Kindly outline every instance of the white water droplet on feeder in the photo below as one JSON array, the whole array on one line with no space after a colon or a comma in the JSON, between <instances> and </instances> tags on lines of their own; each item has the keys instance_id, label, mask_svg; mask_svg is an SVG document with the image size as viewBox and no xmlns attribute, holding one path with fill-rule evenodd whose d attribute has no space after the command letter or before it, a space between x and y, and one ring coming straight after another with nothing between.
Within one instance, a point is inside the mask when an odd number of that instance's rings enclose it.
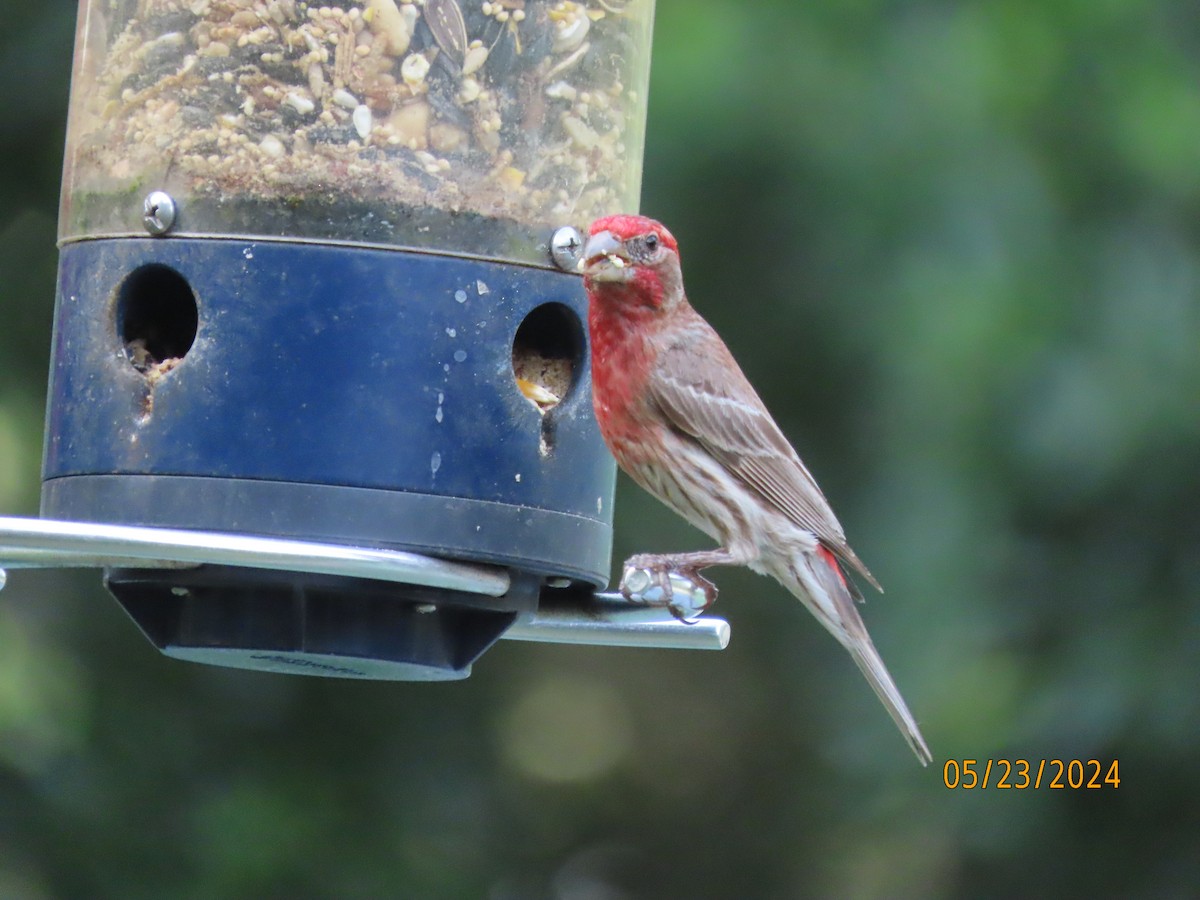
<instances>
[{"instance_id":1,"label":"white water droplet on feeder","mask_svg":"<svg viewBox=\"0 0 1200 900\"><path fill-rule=\"evenodd\" d=\"M464 362L467 358L468 353L464 350L460 349L454 352L453 357L455 361L460 363Z\"/></svg>"},{"instance_id":2,"label":"white water droplet on feeder","mask_svg":"<svg viewBox=\"0 0 1200 900\"><path fill-rule=\"evenodd\" d=\"M431 474L436 475L441 465L441 453L436 451L431 455Z\"/></svg>"},{"instance_id":3,"label":"white water droplet on feeder","mask_svg":"<svg viewBox=\"0 0 1200 900\"><path fill-rule=\"evenodd\" d=\"M466 292L460 289L456 291L454 296L455 300L459 303L465 303L467 296Z\"/></svg>"}]
</instances>

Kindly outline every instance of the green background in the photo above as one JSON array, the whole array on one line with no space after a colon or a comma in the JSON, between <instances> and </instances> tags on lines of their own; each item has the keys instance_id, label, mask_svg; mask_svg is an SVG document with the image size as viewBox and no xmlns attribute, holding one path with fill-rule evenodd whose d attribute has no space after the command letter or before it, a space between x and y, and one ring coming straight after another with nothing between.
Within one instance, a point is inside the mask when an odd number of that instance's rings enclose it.
<instances>
[{"instance_id":1,"label":"green background","mask_svg":"<svg viewBox=\"0 0 1200 900\"><path fill-rule=\"evenodd\" d=\"M1200 879L1200 119L1200 8L1193 2L1034 0L960 2L659 0L642 206L679 237L692 303L717 326L824 487L858 552L889 590L863 612L936 757L922 771L842 650L774 583L741 571L717 571L734 641L723 654L547 647L505 642L485 656L467 682L445 685L361 683L256 674L176 663L157 655L88 573L15 573L0 599L0 897L444 897L461 898L1193 896ZM55 268L55 223L74 13L68 4L0 3L0 512L35 515ZM1118 759L1117 790L946 790L941 764L960 759ZM623 479L618 494L616 559L634 551L704 546L705 541Z\"/></svg>"}]
</instances>

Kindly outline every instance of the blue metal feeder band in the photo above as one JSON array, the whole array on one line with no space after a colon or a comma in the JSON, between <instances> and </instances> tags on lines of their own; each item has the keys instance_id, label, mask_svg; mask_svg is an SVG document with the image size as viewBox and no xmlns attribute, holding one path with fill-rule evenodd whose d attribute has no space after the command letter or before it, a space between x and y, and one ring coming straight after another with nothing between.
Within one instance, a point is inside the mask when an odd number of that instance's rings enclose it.
<instances>
[{"instance_id":1,"label":"blue metal feeder band","mask_svg":"<svg viewBox=\"0 0 1200 900\"><path fill-rule=\"evenodd\" d=\"M584 294L577 278L551 270L425 253L296 242L193 238L84 240L62 247L44 464L42 515L56 518L245 533L408 549L433 555L498 563L540 575L564 575L603 585L608 576L615 467L597 432L590 401ZM177 363L139 370L124 319L130 276L160 266L179 275L196 299L195 341ZM544 304L557 304L558 346L572 346L573 379L567 395L544 416L519 388L513 372L514 339L523 320ZM153 319L154 294L138 299Z\"/></svg>"}]
</instances>

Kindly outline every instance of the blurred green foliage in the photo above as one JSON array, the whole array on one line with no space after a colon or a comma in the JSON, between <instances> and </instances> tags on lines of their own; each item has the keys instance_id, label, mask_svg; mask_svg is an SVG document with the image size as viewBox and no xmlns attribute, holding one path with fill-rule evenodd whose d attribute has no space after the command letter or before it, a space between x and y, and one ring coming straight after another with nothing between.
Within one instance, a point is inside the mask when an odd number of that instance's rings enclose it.
<instances>
[{"instance_id":1,"label":"blurred green foliage","mask_svg":"<svg viewBox=\"0 0 1200 900\"><path fill-rule=\"evenodd\" d=\"M456 898L1194 896L1200 875L1200 265L1200 6L1167 0L932 2L659 0L643 206L680 237L692 301L722 332L829 494L858 551L889 589L863 613L935 752L936 765L921 771L843 652L775 584L741 571L718 574L735 640L721 655L500 645L459 685L372 684L271 676L179 664L156 655L90 575L16 573L0 599L0 897L407 897ZM0 512L34 514L55 271L54 225L74 22L68 6L0 2L0 486ZM947 791L940 763L965 758L1118 759L1119 789ZM622 481L616 553L701 545L702 538Z\"/></svg>"}]
</instances>

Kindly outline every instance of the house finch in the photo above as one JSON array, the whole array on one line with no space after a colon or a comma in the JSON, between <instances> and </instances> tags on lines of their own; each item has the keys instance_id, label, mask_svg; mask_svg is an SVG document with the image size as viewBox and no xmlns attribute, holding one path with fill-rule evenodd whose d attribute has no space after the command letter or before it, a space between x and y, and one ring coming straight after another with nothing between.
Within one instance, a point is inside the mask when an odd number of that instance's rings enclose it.
<instances>
[{"instance_id":1,"label":"house finch","mask_svg":"<svg viewBox=\"0 0 1200 900\"><path fill-rule=\"evenodd\" d=\"M873 644L854 603L863 597L841 569L847 566L880 591L879 584L849 546L840 525L823 494L716 332L689 304L684 291L677 241L663 225L641 216L619 215L596 220L591 226L581 265L589 302L594 407L601 434L619 464L640 486L720 543L717 549L689 553L637 555L626 562L628 568L649 570L670 605L670 572L682 573L701 588L709 605L716 599L716 587L698 572L714 565L742 565L771 576L797 597L850 653L923 765L932 758L918 727Z\"/></svg>"}]
</instances>

